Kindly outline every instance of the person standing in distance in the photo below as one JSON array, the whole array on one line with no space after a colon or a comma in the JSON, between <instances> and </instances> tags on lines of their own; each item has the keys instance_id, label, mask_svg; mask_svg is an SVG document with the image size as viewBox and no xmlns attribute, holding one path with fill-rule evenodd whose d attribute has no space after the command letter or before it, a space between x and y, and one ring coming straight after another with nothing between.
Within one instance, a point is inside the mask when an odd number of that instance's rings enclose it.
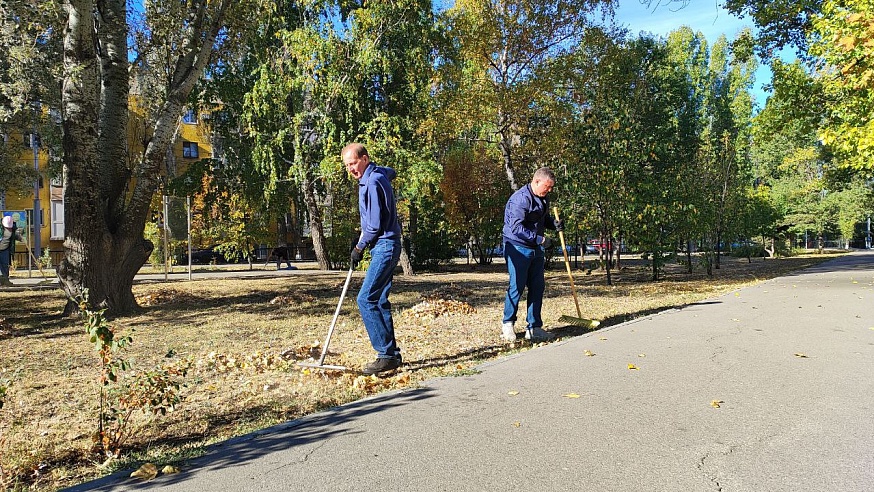
<instances>
[{"instance_id":1,"label":"person standing in distance","mask_svg":"<svg viewBox=\"0 0 874 492\"><path fill-rule=\"evenodd\" d=\"M542 300L545 289L544 271L545 267L545 258L544 251L552 246L552 240L544 235L544 229L563 230L562 221L556 221L549 215L550 205L547 197L554 187L556 179L554 174L548 167L541 167L534 174L531 182L513 193L506 204L503 231L504 254L509 274L509 281L504 306L501 339L513 342L517 337L514 327L520 300L524 291L527 287L527 312L525 338L532 341L550 340L554 336L542 329L543 324L541 316Z\"/></svg>"},{"instance_id":2,"label":"person standing in distance","mask_svg":"<svg viewBox=\"0 0 874 492\"><path fill-rule=\"evenodd\" d=\"M9 270L12 256L15 251L15 244L16 240L23 241L22 237L17 231L15 223L11 215L7 215L2 218L2 228L0 228L0 286L13 286L13 284L9 279Z\"/></svg>"},{"instance_id":3,"label":"person standing in distance","mask_svg":"<svg viewBox=\"0 0 874 492\"><path fill-rule=\"evenodd\" d=\"M377 359L363 369L363 374L370 375L391 371L401 366L402 358L396 341L390 303L388 297L392 286L393 274L400 258L401 246L401 227L397 216L394 193L391 182L396 176L396 172L390 168L378 166L370 160L367 150L361 143L350 143L340 152L346 169L358 182L358 191L361 234L350 255L351 265L354 269L362 259L364 248L371 248L371 260L357 298L357 303L372 346L377 354Z\"/></svg>"}]
</instances>

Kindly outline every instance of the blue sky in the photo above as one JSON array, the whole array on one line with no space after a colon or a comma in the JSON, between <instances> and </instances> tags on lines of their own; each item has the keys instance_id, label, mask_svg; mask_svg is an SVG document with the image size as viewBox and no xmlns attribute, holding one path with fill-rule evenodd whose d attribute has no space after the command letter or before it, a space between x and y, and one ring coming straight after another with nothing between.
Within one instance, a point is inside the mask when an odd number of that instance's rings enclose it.
<instances>
[{"instance_id":1,"label":"blue sky","mask_svg":"<svg viewBox=\"0 0 874 492\"><path fill-rule=\"evenodd\" d=\"M755 28L751 20L737 18L721 7L716 0L690 0L685 7L679 8L674 4L658 5L659 0L652 0L653 6L648 7L640 3L640 0L619 0L616 15L616 22L629 28L632 34L644 32L664 36L679 27L686 25L696 31L700 31L707 39L710 46L723 33L730 41L745 27ZM771 75L769 67L762 65L755 74L754 94L760 110L764 106L767 95L761 87L770 82Z\"/></svg>"}]
</instances>

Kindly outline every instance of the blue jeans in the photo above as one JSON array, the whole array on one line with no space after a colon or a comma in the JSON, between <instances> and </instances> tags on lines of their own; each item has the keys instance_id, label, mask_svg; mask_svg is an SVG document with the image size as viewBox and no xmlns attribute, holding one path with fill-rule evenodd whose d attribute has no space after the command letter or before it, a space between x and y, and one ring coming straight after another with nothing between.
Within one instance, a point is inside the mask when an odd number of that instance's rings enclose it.
<instances>
[{"instance_id":1,"label":"blue jeans","mask_svg":"<svg viewBox=\"0 0 874 492\"><path fill-rule=\"evenodd\" d=\"M545 281L544 277L545 259L543 249L539 247L533 249L505 242L504 249L504 255L509 273L509 283L506 295L503 316L503 323L516 321L518 308L523 292L527 288L527 328L540 328L543 324L541 316L542 300L545 289Z\"/></svg>"},{"instance_id":2,"label":"blue jeans","mask_svg":"<svg viewBox=\"0 0 874 492\"><path fill-rule=\"evenodd\" d=\"M371 250L371 260L357 298L357 303L372 346L377 353L377 358L395 358L400 357L400 351L396 342L390 303L388 298L392 285L393 274L399 260L401 249L400 239L379 239Z\"/></svg>"},{"instance_id":3,"label":"blue jeans","mask_svg":"<svg viewBox=\"0 0 874 492\"><path fill-rule=\"evenodd\" d=\"M7 249L0 251L0 277L9 277L10 253L10 249L12 248L7 247Z\"/></svg>"}]
</instances>

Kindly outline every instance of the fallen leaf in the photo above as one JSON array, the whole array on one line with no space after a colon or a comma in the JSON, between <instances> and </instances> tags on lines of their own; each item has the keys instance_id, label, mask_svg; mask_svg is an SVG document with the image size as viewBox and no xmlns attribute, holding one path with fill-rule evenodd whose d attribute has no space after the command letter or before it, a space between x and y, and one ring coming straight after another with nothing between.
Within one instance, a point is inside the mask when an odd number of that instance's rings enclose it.
<instances>
[{"instance_id":1,"label":"fallen leaf","mask_svg":"<svg viewBox=\"0 0 874 492\"><path fill-rule=\"evenodd\" d=\"M167 465L162 468L161 473L166 474L173 474L181 472L178 468L170 465Z\"/></svg>"},{"instance_id":2,"label":"fallen leaf","mask_svg":"<svg viewBox=\"0 0 874 492\"><path fill-rule=\"evenodd\" d=\"M633 364L628 364L628 369L631 370L639 370L639 368Z\"/></svg>"},{"instance_id":3,"label":"fallen leaf","mask_svg":"<svg viewBox=\"0 0 874 492\"><path fill-rule=\"evenodd\" d=\"M513 426L518 428L519 427L521 426L521 422L520 422L516 421L518 422L513 422Z\"/></svg>"},{"instance_id":4,"label":"fallen leaf","mask_svg":"<svg viewBox=\"0 0 874 492\"><path fill-rule=\"evenodd\" d=\"M721 400L714 400L709 404L714 408L720 408L720 404L725 402Z\"/></svg>"},{"instance_id":5,"label":"fallen leaf","mask_svg":"<svg viewBox=\"0 0 874 492\"><path fill-rule=\"evenodd\" d=\"M563 397L568 398L580 398L580 395L575 393L569 393L564 395L563 396Z\"/></svg>"},{"instance_id":6,"label":"fallen leaf","mask_svg":"<svg viewBox=\"0 0 874 492\"><path fill-rule=\"evenodd\" d=\"M736 318L732 318L731 321L737 322L741 321L740 320Z\"/></svg>"},{"instance_id":7,"label":"fallen leaf","mask_svg":"<svg viewBox=\"0 0 874 492\"><path fill-rule=\"evenodd\" d=\"M515 396L519 394L519 391L513 390L511 391L509 391L508 394L510 396Z\"/></svg>"},{"instance_id":8,"label":"fallen leaf","mask_svg":"<svg viewBox=\"0 0 874 492\"><path fill-rule=\"evenodd\" d=\"M589 350L585 350L584 353L585 356L591 357L595 356L595 354ZM874 329L873 327L872 329Z\"/></svg>"},{"instance_id":9,"label":"fallen leaf","mask_svg":"<svg viewBox=\"0 0 874 492\"><path fill-rule=\"evenodd\" d=\"M157 476L158 472L157 466L151 463L145 463L140 468L133 472L129 475L134 478L138 478L142 480L149 480L153 479Z\"/></svg>"},{"instance_id":10,"label":"fallen leaf","mask_svg":"<svg viewBox=\"0 0 874 492\"><path fill-rule=\"evenodd\" d=\"M605 337L600 337L599 340L605 341L608 339Z\"/></svg>"},{"instance_id":11,"label":"fallen leaf","mask_svg":"<svg viewBox=\"0 0 874 492\"><path fill-rule=\"evenodd\" d=\"M801 353L795 353L794 355L799 358L807 358L809 357L805 354Z\"/></svg>"},{"instance_id":12,"label":"fallen leaf","mask_svg":"<svg viewBox=\"0 0 874 492\"><path fill-rule=\"evenodd\" d=\"M740 293L736 292L734 293L735 297L739 297L740 295Z\"/></svg>"},{"instance_id":13,"label":"fallen leaf","mask_svg":"<svg viewBox=\"0 0 874 492\"><path fill-rule=\"evenodd\" d=\"M638 354L638 357L644 358L645 356L646 358L646 354L644 353L640 353L642 354Z\"/></svg>"}]
</instances>

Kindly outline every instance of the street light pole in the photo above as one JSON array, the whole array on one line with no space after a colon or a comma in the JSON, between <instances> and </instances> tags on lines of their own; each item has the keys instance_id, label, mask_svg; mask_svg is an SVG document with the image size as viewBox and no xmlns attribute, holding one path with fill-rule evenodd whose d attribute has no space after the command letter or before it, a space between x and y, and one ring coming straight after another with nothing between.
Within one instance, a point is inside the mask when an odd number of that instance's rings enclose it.
<instances>
[{"instance_id":1,"label":"street light pole","mask_svg":"<svg viewBox=\"0 0 874 492\"><path fill-rule=\"evenodd\" d=\"M38 154L37 127L37 112L41 106L38 101L33 104L34 112L33 132L31 135L31 145L33 153L33 157L34 169L37 175L34 185L33 216L33 225L34 229L33 236L33 249L37 254L41 254L41 220L40 185L40 174Z\"/></svg>"}]
</instances>

